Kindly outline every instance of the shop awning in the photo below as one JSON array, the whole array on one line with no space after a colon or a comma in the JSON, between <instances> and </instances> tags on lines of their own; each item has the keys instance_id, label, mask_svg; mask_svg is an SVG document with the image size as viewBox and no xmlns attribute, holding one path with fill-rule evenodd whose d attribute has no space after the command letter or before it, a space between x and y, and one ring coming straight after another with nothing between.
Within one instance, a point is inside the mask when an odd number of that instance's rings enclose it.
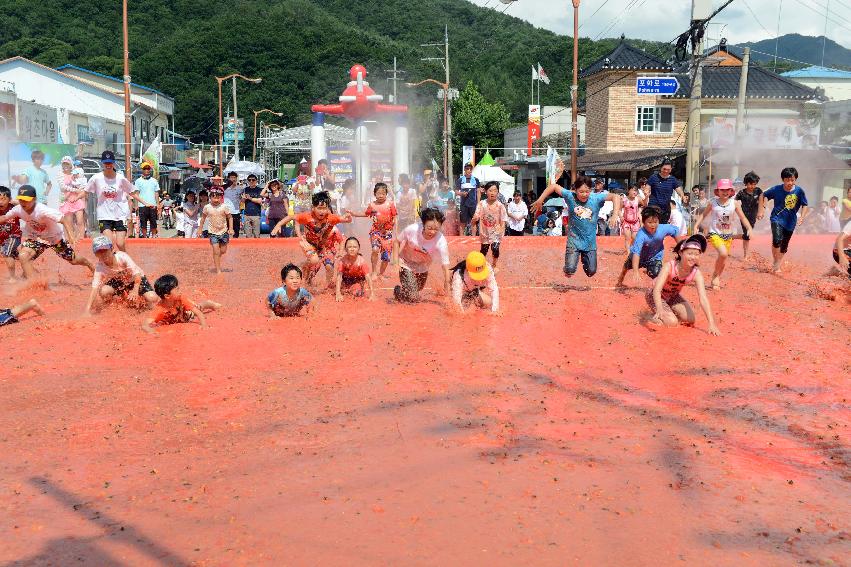
<instances>
[{"instance_id":1,"label":"shop awning","mask_svg":"<svg viewBox=\"0 0 851 567\"><path fill-rule=\"evenodd\" d=\"M643 171L652 169L658 166L666 159L672 160L686 154L686 148L635 150L616 152L611 152L596 154L587 154L578 158L578 167L583 170L610 171Z\"/></svg>"}]
</instances>

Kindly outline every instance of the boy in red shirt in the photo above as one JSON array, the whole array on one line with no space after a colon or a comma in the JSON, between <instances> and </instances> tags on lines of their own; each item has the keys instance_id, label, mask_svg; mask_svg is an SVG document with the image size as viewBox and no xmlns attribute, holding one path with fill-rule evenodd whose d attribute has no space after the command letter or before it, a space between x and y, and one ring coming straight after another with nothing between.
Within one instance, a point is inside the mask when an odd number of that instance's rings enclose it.
<instances>
[{"instance_id":1,"label":"boy in red shirt","mask_svg":"<svg viewBox=\"0 0 851 567\"><path fill-rule=\"evenodd\" d=\"M4 258L8 269L9 283L16 281L15 272L15 261L18 256L18 250L22 237L19 218L13 218L4 223L0 224L0 253ZM10 211L13 207L10 188L4 186L0 186L0 216L4 215Z\"/></svg>"},{"instance_id":2,"label":"boy in red shirt","mask_svg":"<svg viewBox=\"0 0 851 567\"><path fill-rule=\"evenodd\" d=\"M206 321L204 313L220 309L221 305L215 302L206 300L196 304L180 294L179 285L176 276L170 274L166 274L157 279L154 285L154 292L160 297L160 301L152 314L144 319L142 323L142 330L153 334L155 325L165 325L189 322L197 318L201 327L206 328Z\"/></svg>"},{"instance_id":3,"label":"boy in red shirt","mask_svg":"<svg viewBox=\"0 0 851 567\"><path fill-rule=\"evenodd\" d=\"M322 265L325 265L328 288L333 287L334 283L333 270L339 246L342 242L342 236L336 228L337 223L350 223L352 218L350 213L339 215L333 214L330 207L331 201L328 192L323 191L312 195L312 211L285 216L272 230L272 234L280 234L283 227L292 220L296 221L296 234L300 239L300 244L307 259L301 268L307 275L307 283L311 281Z\"/></svg>"}]
</instances>

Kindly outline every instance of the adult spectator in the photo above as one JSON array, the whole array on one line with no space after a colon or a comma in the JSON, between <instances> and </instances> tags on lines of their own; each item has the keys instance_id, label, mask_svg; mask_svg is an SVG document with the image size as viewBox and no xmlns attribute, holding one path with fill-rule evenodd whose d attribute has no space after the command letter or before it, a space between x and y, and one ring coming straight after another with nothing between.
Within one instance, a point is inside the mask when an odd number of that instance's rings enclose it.
<instances>
[{"instance_id":1,"label":"adult spectator","mask_svg":"<svg viewBox=\"0 0 851 567\"><path fill-rule=\"evenodd\" d=\"M475 226L471 226L471 221L474 215L480 199L480 181L472 175L473 166L469 163L464 165L464 172L457 181L456 188L456 193L460 198L461 203L460 216L461 225L464 225L464 233L467 235L476 235L477 230Z\"/></svg>"},{"instance_id":2,"label":"adult spectator","mask_svg":"<svg viewBox=\"0 0 851 567\"><path fill-rule=\"evenodd\" d=\"M242 200L244 204L244 226L246 238L260 238L260 233L261 211L263 200L261 196L262 191L258 184L258 180L256 174L250 174L247 178L248 185L244 190L242 196Z\"/></svg>"},{"instance_id":3,"label":"adult spectator","mask_svg":"<svg viewBox=\"0 0 851 567\"><path fill-rule=\"evenodd\" d=\"M507 213L509 218L508 222L507 231L507 236L523 236L527 219L529 215L527 204L522 200L522 196L520 190L514 190L513 199L507 204Z\"/></svg>"},{"instance_id":4,"label":"adult spectator","mask_svg":"<svg viewBox=\"0 0 851 567\"><path fill-rule=\"evenodd\" d=\"M851 186L846 188L846 196L842 202L842 209L840 215L840 224L844 227L847 222L851 221Z\"/></svg>"},{"instance_id":5,"label":"adult spectator","mask_svg":"<svg viewBox=\"0 0 851 567\"><path fill-rule=\"evenodd\" d=\"M266 187L261 193L261 197L267 199L269 204L267 212L267 225L271 228L277 225L280 220L287 216L289 205L287 196L282 189L280 180L276 178L267 183ZM281 232L286 233L287 227ZM276 235L270 234L271 239ZM288 236L284 233L283 236Z\"/></svg>"},{"instance_id":6,"label":"adult spectator","mask_svg":"<svg viewBox=\"0 0 851 567\"><path fill-rule=\"evenodd\" d=\"M330 171L327 159L322 159L318 160L315 170L315 177L316 187L315 191L325 191L332 194L336 189L336 184L334 174Z\"/></svg>"},{"instance_id":7,"label":"adult spectator","mask_svg":"<svg viewBox=\"0 0 851 567\"><path fill-rule=\"evenodd\" d=\"M100 232L111 239L119 250L126 251L127 227L125 223L130 214L129 199L136 199L135 188L125 177L122 173L115 171L115 157L113 152L106 150L101 155L102 171L91 177L86 187L87 192L95 194L97 218Z\"/></svg>"},{"instance_id":8,"label":"adult spectator","mask_svg":"<svg viewBox=\"0 0 851 567\"><path fill-rule=\"evenodd\" d=\"M411 224L417 223L418 216L417 213L417 203L419 196L416 189L412 187L408 174L400 174L398 178L400 188L396 196L396 207L398 215L398 224L400 231Z\"/></svg>"},{"instance_id":9,"label":"adult spectator","mask_svg":"<svg viewBox=\"0 0 851 567\"><path fill-rule=\"evenodd\" d=\"M832 196L829 201L827 216L827 232L836 234L841 230L840 219L839 221L841 212L839 206L838 197Z\"/></svg>"},{"instance_id":10,"label":"adult spectator","mask_svg":"<svg viewBox=\"0 0 851 567\"><path fill-rule=\"evenodd\" d=\"M144 238L150 237L154 238L158 236L157 215L160 203L159 192L160 188L157 180L153 178L152 173L153 171L152 166L148 161L141 164L142 175L133 183L137 192L139 227L139 237Z\"/></svg>"},{"instance_id":11,"label":"adult spectator","mask_svg":"<svg viewBox=\"0 0 851 567\"><path fill-rule=\"evenodd\" d=\"M647 182L650 188L650 193L647 204L658 207L661 211L660 218L660 223L667 223L670 218L670 203L674 190L681 198L683 194L681 182L671 175L672 169L672 164L668 159L662 162L659 173L654 173L649 177Z\"/></svg>"},{"instance_id":12,"label":"adult spectator","mask_svg":"<svg viewBox=\"0 0 851 567\"><path fill-rule=\"evenodd\" d=\"M227 207L228 207L233 219L233 224L234 238L239 238L240 232L241 207L242 203L242 195L244 191L244 186L239 183L237 172L232 171L227 174L227 181L224 188L224 200Z\"/></svg>"},{"instance_id":13,"label":"adult spectator","mask_svg":"<svg viewBox=\"0 0 851 567\"><path fill-rule=\"evenodd\" d=\"M607 236L611 234L611 230L608 224L608 220L613 211L613 205L611 201L605 201L600 209L597 224L597 236ZM602 193L605 189L604 181L599 178L595 181L594 193Z\"/></svg>"}]
</instances>

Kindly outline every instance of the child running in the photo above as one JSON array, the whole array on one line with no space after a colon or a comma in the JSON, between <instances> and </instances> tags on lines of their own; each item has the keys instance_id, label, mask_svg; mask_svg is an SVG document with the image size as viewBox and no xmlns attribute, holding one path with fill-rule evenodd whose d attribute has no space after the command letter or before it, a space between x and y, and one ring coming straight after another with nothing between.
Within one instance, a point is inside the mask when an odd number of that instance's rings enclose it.
<instances>
[{"instance_id":1,"label":"child running","mask_svg":"<svg viewBox=\"0 0 851 567\"><path fill-rule=\"evenodd\" d=\"M1 224L0 225L0 252L4 258L8 271L9 283L16 282L16 274L15 261L18 256L18 252L22 237L19 218L13 218ZM11 211L13 207L10 188L4 186L0 186L0 216L5 215Z\"/></svg>"},{"instance_id":2,"label":"child running","mask_svg":"<svg viewBox=\"0 0 851 567\"><path fill-rule=\"evenodd\" d=\"M444 215L437 208L424 208L420 215L422 224L416 223L410 225L401 231L394 245L394 264L398 263L400 267L399 275L400 285L394 286L394 297L398 302L415 303L420 300L420 294L426 283L433 258L439 258L443 269L444 280L443 293L448 294L450 289L449 253L447 241L441 231Z\"/></svg>"},{"instance_id":3,"label":"child running","mask_svg":"<svg viewBox=\"0 0 851 567\"><path fill-rule=\"evenodd\" d=\"M204 226L206 220L209 220L208 236L212 251L215 274L222 274L221 257L227 253L227 247L230 237L234 235L233 222L233 216L224 201L224 193L217 185L210 190L210 203L203 207L199 225Z\"/></svg>"},{"instance_id":4,"label":"child running","mask_svg":"<svg viewBox=\"0 0 851 567\"><path fill-rule=\"evenodd\" d=\"M34 299L30 299L29 301L6 309L0 309L0 327L19 322L19 317L29 312L33 311L44 317L45 313L40 304Z\"/></svg>"},{"instance_id":5,"label":"child running","mask_svg":"<svg viewBox=\"0 0 851 567\"><path fill-rule=\"evenodd\" d=\"M834 244L833 253L834 261L838 263L842 272L846 272L851 279L851 219L845 225L842 231L840 231Z\"/></svg>"},{"instance_id":6,"label":"child running","mask_svg":"<svg viewBox=\"0 0 851 567\"><path fill-rule=\"evenodd\" d=\"M624 237L625 250L628 253L637 233L641 228L642 224L641 219L641 202L639 198L637 185L631 185L628 190L625 198L622 200L621 231Z\"/></svg>"},{"instance_id":7,"label":"child running","mask_svg":"<svg viewBox=\"0 0 851 567\"><path fill-rule=\"evenodd\" d=\"M696 226L700 226L701 222L707 215L711 215L708 240L716 249L718 254L711 282L712 289L721 290L721 276L724 270L732 245L734 235L733 230L733 215L739 216L745 235L754 229L742 210L741 202L732 198L735 191L731 179L721 179L717 182L716 197L712 198L707 206L696 217Z\"/></svg>"},{"instance_id":8,"label":"child running","mask_svg":"<svg viewBox=\"0 0 851 567\"><path fill-rule=\"evenodd\" d=\"M93 239L92 249L98 260L92 280L92 289L84 313L85 317L90 315L97 301L109 301L114 297L118 297L126 302L130 307L141 307L140 297L145 303L147 307L153 307L158 301L157 295L141 269L126 252L113 250L113 241L108 237L102 235Z\"/></svg>"},{"instance_id":9,"label":"child running","mask_svg":"<svg viewBox=\"0 0 851 567\"><path fill-rule=\"evenodd\" d=\"M18 257L25 278L32 279L35 273L32 263L48 248L52 248L57 255L70 264L86 266L93 273L95 268L89 260L76 254L73 247L76 243L71 220L59 211L37 201L36 189L29 185L24 185L18 189L17 199L19 204L0 217L0 225L16 219L24 221L25 225L22 232L23 242L18 251Z\"/></svg>"},{"instance_id":10,"label":"child running","mask_svg":"<svg viewBox=\"0 0 851 567\"><path fill-rule=\"evenodd\" d=\"M740 202L742 211L752 227L756 224L759 207L759 203L762 192L761 188L757 187L760 178L754 171L746 173L743 179L744 188L737 193L735 199ZM747 259L749 254L750 236L752 230L744 230L742 235L743 245L743 258Z\"/></svg>"},{"instance_id":11,"label":"child running","mask_svg":"<svg viewBox=\"0 0 851 567\"><path fill-rule=\"evenodd\" d=\"M300 240L300 244L307 259L302 267L302 271L307 273L307 283L311 282L316 273L324 265L326 269L327 288L334 288L333 271L339 245L342 239L339 231L335 228L337 224L351 222L352 218L348 212L342 216L331 213L331 198L327 192L321 191L312 196L312 211L288 215L278 223L272 230L272 234L280 234L283 227L292 220L296 220L296 233Z\"/></svg>"},{"instance_id":12,"label":"child running","mask_svg":"<svg viewBox=\"0 0 851 567\"><path fill-rule=\"evenodd\" d=\"M647 303L654 312L653 323L670 327L681 324L693 326L695 321L695 315L691 305L680 293L684 286L693 282L698 292L699 301L709 323L708 333L716 336L720 334L715 322L704 284L704 279L698 265L700 256L706 250L707 242L703 235L697 234L677 243L674 249L676 257L663 266L652 290L646 296Z\"/></svg>"},{"instance_id":13,"label":"child running","mask_svg":"<svg viewBox=\"0 0 851 567\"><path fill-rule=\"evenodd\" d=\"M487 199L479 201L472 221L478 224L481 241L481 254L486 256L489 248L492 252L493 261L492 263L494 271L497 271L497 265L500 254L500 241L505 232L505 225L508 220L507 209L498 199L499 195L499 183L490 180L483 186Z\"/></svg>"},{"instance_id":14,"label":"child running","mask_svg":"<svg viewBox=\"0 0 851 567\"><path fill-rule=\"evenodd\" d=\"M311 312L313 296L306 288L302 287L302 272L300 268L290 262L281 269L281 277L283 285L268 294L266 303L270 311L270 318L285 317L291 317L303 314L307 315Z\"/></svg>"},{"instance_id":15,"label":"child running","mask_svg":"<svg viewBox=\"0 0 851 567\"><path fill-rule=\"evenodd\" d=\"M679 228L669 224L660 224L660 209L654 205L649 205L642 210L642 227L637 233L616 284L617 287L623 287L626 273L632 268L636 286L640 286L641 282L639 270L644 269L651 279L656 279L662 268L664 252L664 241L665 237L679 238Z\"/></svg>"},{"instance_id":16,"label":"child running","mask_svg":"<svg viewBox=\"0 0 851 567\"><path fill-rule=\"evenodd\" d=\"M482 309L490 309L491 314L497 314L499 307L499 291L494 272L489 265L483 253L473 251L469 253L464 261L460 262L451 269L452 275L451 285L453 301L457 309L464 313L468 306L473 305Z\"/></svg>"},{"instance_id":17,"label":"child running","mask_svg":"<svg viewBox=\"0 0 851 567\"><path fill-rule=\"evenodd\" d=\"M558 193L566 202L569 216L568 233L563 271L566 277L570 278L576 273L580 257L585 274L589 277L593 277L597 270L597 223L600 211L605 201L612 201L614 205L613 213L610 217L609 226L613 229L620 214L620 199L618 195L604 190L599 192L591 193L593 182L589 177L580 174L574 183L572 191L555 184L549 186L531 206L535 213L541 210L542 205L553 192Z\"/></svg>"},{"instance_id":18,"label":"child running","mask_svg":"<svg viewBox=\"0 0 851 567\"><path fill-rule=\"evenodd\" d=\"M390 257L392 250L393 234L398 231L397 221L398 215L395 204L388 199L388 188L386 184L381 182L374 185L374 200L363 213L359 214L344 210L354 217L371 217L373 222L369 235L372 252L372 278L385 277L385 273L390 261ZM380 270L378 264L380 258L381 263Z\"/></svg>"},{"instance_id":19,"label":"child running","mask_svg":"<svg viewBox=\"0 0 851 567\"><path fill-rule=\"evenodd\" d=\"M788 250L788 246L795 229L805 218L809 212L806 194L804 190L796 184L798 177L798 170L793 167L786 167L781 172L782 185L776 185L761 194L759 202L758 220L764 217L765 201L773 201L773 208L770 216L772 236L772 251L774 262L773 269L774 273L780 273L783 259ZM799 209L801 214L800 218L797 217Z\"/></svg>"},{"instance_id":20,"label":"child running","mask_svg":"<svg viewBox=\"0 0 851 567\"><path fill-rule=\"evenodd\" d=\"M375 301L375 297L372 279L370 275L370 265L360 253L360 241L355 237L349 237L345 242L344 246L345 254L337 260L335 265L336 281L336 301L340 302L344 299L343 292L347 292L356 297L362 297L368 288L370 301Z\"/></svg>"},{"instance_id":21,"label":"child running","mask_svg":"<svg viewBox=\"0 0 851 567\"><path fill-rule=\"evenodd\" d=\"M181 294L177 277L170 274L165 274L157 279L154 284L154 290L160 300L154 313L142 320L142 329L149 333L153 333L156 326L190 322L196 318L202 328L207 328L205 313L220 309L221 305L215 302L206 300L196 304Z\"/></svg>"}]
</instances>

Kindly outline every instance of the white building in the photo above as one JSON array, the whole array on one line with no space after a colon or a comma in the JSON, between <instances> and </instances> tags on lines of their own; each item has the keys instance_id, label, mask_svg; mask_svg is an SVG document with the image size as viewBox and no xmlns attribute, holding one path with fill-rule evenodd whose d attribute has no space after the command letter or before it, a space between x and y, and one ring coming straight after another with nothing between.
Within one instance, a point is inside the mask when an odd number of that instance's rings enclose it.
<instances>
[{"instance_id":1,"label":"white building","mask_svg":"<svg viewBox=\"0 0 851 567\"><path fill-rule=\"evenodd\" d=\"M826 97L831 101L836 101L851 100L851 72L832 69L816 66L812 66L807 68L786 72L781 74L783 77L788 78L811 88L822 88Z\"/></svg>"},{"instance_id":2,"label":"white building","mask_svg":"<svg viewBox=\"0 0 851 567\"><path fill-rule=\"evenodd\" d=\"M0 61L0 87L6 91L0 98L0 114L8 117L10 104L14 104L14 120L18 137L21 141L62 143L78 145L78 153L85 157L98 157L104 149L110 149L120 156L124 156L124 109L123 84L120 80L77 68L65 67L66 72L50 68L20 56ZM132 155L137 157L156 137L165 143L174 111L174 100L152 89L136 85L131 92L132 127L131 131Z\"/></svg>"}]
</instances>

